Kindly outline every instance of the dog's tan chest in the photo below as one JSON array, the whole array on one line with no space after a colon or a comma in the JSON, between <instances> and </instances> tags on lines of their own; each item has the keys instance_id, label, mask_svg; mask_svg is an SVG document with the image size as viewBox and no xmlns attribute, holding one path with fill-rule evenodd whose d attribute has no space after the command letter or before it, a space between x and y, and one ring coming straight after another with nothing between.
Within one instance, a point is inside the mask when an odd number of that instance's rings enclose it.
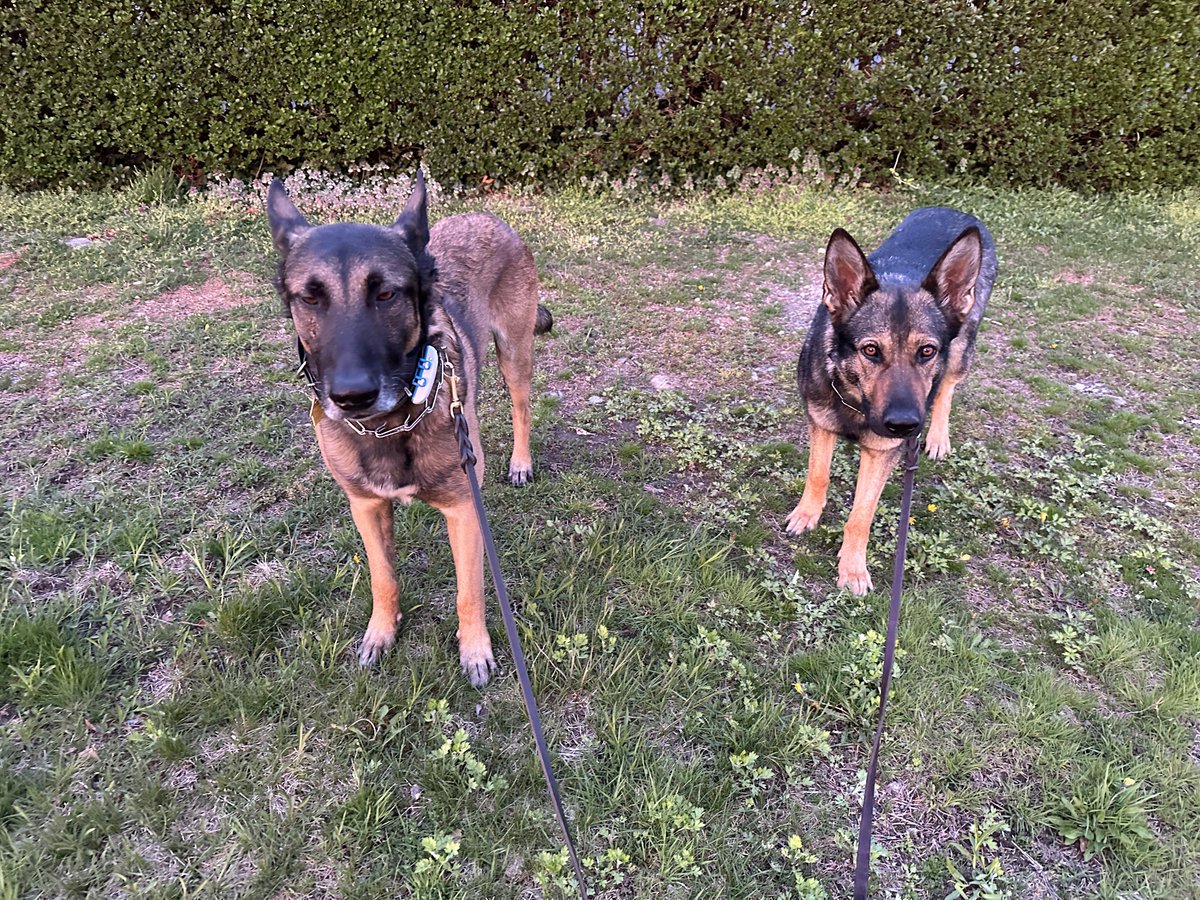
<instances>
[{"instance_id":1,"label":"dog's tan chest","mask_svg":"<svg viewBox=\"0 0 1200 900\"><path fill-rule=\"evenodd\" d=\"M418 473L411 464L411 455L405 452L389 453L366 442L365 448L347 431L339 431L342 425L322 416L314 418L319 448L326 467L344 489L351 492L408 504L418 497L420 490Z\"/></svg>"}]
</instances>

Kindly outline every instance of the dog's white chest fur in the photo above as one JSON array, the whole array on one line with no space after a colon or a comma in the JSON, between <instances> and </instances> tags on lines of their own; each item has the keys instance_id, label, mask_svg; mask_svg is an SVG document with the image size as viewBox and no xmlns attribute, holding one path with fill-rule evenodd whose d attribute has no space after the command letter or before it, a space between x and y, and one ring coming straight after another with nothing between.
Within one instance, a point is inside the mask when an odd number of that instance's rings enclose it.
<instances>
[{"instance_id":1,"label":"dog's white chest fur","mask_svg":"<svg viewBox=\"0 0 1200 900\"><path fill-rule=\"evenodd\" d=\"M417 491L417 486L411 484L398 487L388 484L373 482L367 482L364 486L376 496L400 502L405 505L410 504L415 498Z\"/></svg>"}]
</instances>

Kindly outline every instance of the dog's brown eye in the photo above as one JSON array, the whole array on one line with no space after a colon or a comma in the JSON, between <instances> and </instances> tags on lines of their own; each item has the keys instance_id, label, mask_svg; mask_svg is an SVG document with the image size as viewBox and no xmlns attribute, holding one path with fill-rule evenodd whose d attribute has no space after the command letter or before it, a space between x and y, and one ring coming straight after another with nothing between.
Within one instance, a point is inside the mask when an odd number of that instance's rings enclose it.
<instances>
[{"instance_id":1,"label":"dog's brown eye","mask_svg":"<svg viewBox=\"0 0 1200 900\"><path fill-rule=\"evenodd\" d=\"M937 349L934 345L928 344L919 348L918 355L921 360L928 360L933 358L937 354Z\"/></svg>"},{"instance_id":2,"label":"dog's brown eye","mask_svg":"<svg viewBox=\"0 0 1200 900\"><path fill-rule=\"evenodd\" d=\"M871 343L866 343L860 349L861 353L865 356L872 359L878 358L880 352L878 345Z\"/></svg>"},{"instance_id":3,"label":"dog's brown eye","mask_svg":"<svg viewBox=\"0 0 1200 900\"><path fill-rule=\"evenodd\" d=\"M383 303L390 301L394 298L396 292L388 290L390 291L381 291L377 296L377 301Z\"/></svg>"},{"instance_id":4,"label":"dog's brown eye","mask_svg":"<svg viewBox=\"0 0 1200 900\"><path fill-rule=\"evenodd\" d=\"M304 304L316 306L319 302L319 298L315 295L306 293L299 296L301 300Z\"/></svg>"}]
</instances>

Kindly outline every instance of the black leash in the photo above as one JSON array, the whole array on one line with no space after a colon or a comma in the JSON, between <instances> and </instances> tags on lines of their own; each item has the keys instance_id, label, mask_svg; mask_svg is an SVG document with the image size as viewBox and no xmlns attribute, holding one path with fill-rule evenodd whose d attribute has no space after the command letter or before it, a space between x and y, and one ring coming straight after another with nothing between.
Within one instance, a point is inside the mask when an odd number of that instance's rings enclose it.
<instances>
[{"instance_id":1,"label":"black leash","mask_svg":"<svg viewBox=\"0 0 1200 900\"><path fill-rule=\"evenodd\" d=\"M582 867L573 844L556 780L551 767L548 748L542 731L540 719L515 621L483 503L475 470L476 458L471 444L467 422L459 396L457 374L449 374L452 401L450 411L454 422L462 466L468 478L486 552L525 706L533 733L537 754L574 871L582 900L587 900L588 895Z\"/></svg>"},{"instance_id":2,"label":"black leash","mask_svg":"<svg viewBox=\"0 0 1200 900\"><path fill-rule=\"evenodd\" d=\"M918 466L919 434L906 439L905 471L893 575L892 588L880 686L880 706L877 726L867 772L857 846L854 879L854 900L866 900L870 873L870 851L874 809L874 798L879 751L884 727L886 706L896 645L909 521L915 472Z\"/></svg>"}]
</instances>

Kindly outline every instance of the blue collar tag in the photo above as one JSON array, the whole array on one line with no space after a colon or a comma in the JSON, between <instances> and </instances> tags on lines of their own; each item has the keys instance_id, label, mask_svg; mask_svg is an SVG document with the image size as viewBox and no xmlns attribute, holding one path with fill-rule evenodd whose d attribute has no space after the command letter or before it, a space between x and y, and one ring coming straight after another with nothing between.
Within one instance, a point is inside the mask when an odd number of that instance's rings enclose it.
<instances>
[{"instance_id":1,"label":"blue collar tag","mask_svg":"<svg viewBox=\"0 0 1200 900\"><path fill-rule=\"evenodd\" d=\"M438 353L432 345L427 344L421 357L417 363L410 389L413 404L420 404L426 401L434 387L438 373Z\"/></svg>"}]
</instances>

